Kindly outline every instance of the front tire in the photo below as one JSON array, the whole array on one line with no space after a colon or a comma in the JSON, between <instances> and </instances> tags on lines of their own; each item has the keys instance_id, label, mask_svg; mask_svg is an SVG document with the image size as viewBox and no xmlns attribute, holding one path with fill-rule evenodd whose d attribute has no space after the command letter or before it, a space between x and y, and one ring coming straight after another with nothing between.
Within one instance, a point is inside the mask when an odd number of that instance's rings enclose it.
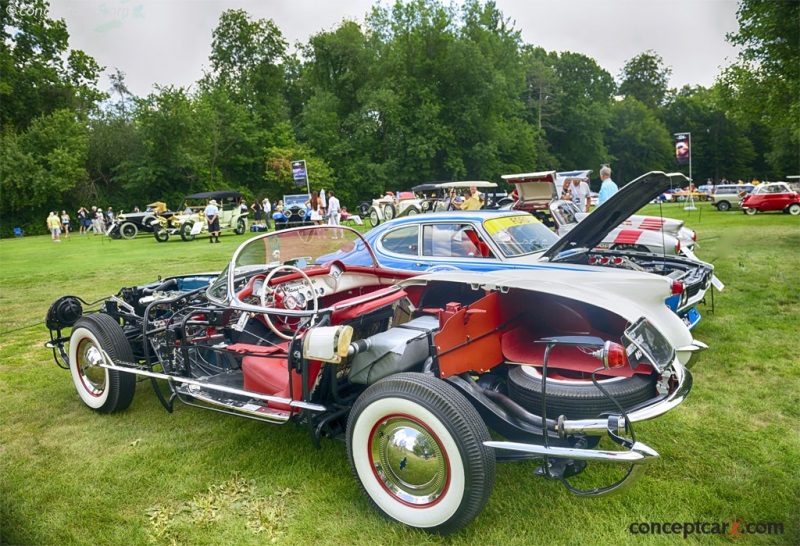
<instances>
[{"instance_id":1,"label":"front tire","mask_svg":"<svg viewBox=\"0 0 800 546\"><path fill-rule=\"evenodd\" d=\"M372 227L377 227L380 223L380 217L378 212L376 208L372 207L369 211L368 219Z\"/></svg>"},{"instance_id":2,"label":"front tire","mask_svg":"<svg viewBox=\"0 0 800 546\"><path fill-rule=\"evenodd\" d=\"M119 231L123 239L133 239L137 236L138 232L138 227L134 224L130 222L125 222L120 226Z\"/></svg>"},{"instance_id":3,"label":"front tire","mask_svg":"<svg viewBox=\"0 0 800 546\"><path fill-rule=\"evenodd\" d=\"M731 206L727 201L723 201L717 204L717 206L718 210L724 212L730 210Z\"/></svg>"},{"instance_id":4,"label":"front tire","mask_svg":"<svg viewBox=\"0 0 800 546\"><path fill-rule=\"evenodd\" d=\"M789 206L787 210L790 215L794 215L795 216L800 215L800 204L796 203L794 203Z\"/></svg>"},{"instance_id":5,"label":"front tire","mask_svg":"<svg viewBox=\"0 0 800 546\"><path fill-rule=\"evenodd\" d=\"M159 242L166 242L169 238L169 234L166 228L162 227L156 227L154 230L154 238Z\"/></svg>"},{"instance_id":6,"label":"front tire","mask_svg":"<svg viewBox=\"0 0 800 546\"><path fill-rule=\"evenodd\" d=\"M234 233L237 235L241 235L245 233L246 229L246 221L245 219L240 217L237 221L236 226L235 230L234 228Z\"/></svg>"},{"instance_id":7,"label":"front tire","mask_svg":"<svg viewBox=\"0 0 800 546\"><path fill-rule=\"evenodd\" d=\"M69 367L74 384L82 401L89 407L97 412L109 414L125 410L131 403L135 392L136 378L134 374L105 369L98 365L104 361L100 352L104 350L113 361L131 363L135 360L129 343L118 323L109 315L95 314L80 318L75 324L71 334L69 346Z\"/></svg>"},{"instance_id":8,"label":"front tire","mask_svg":"<svg viewBox=\"0 0 800 546\"><path fill-rule=\"evenodd\" d=\"M745 210L744 208L744 213L751 216L756 214L757 213L757 209L753 208L746 208Z\"/></svg>"},{"instance_id":9,"label":"front tire","mask_svg":"<svg viewBox=\"0 0 800 546\"><path fill-rule=\"evenodd\" d=\"M483 444L490 439L488 429L473 406L452 386L434 377L413 373L404 373L391 376L373 384L358 398L349 416L347 427L347 450L351 467L371 504L387 517L409 526L443 534L455 532L465 527L482 511L492 492L495 474L495 453Z\"/></svg>"},{"instance_id":10,"label":"front tire","mask_svg":"<svg viewBox=\"0 0 800 546\"><path fill-rule=\"evenodd\" d=\"M193 224L188 222L183 224L182 224L179 230L180 235L182 240L188 242L194 240L195 236L192 232Z\"/></svg>"}]
</instances>

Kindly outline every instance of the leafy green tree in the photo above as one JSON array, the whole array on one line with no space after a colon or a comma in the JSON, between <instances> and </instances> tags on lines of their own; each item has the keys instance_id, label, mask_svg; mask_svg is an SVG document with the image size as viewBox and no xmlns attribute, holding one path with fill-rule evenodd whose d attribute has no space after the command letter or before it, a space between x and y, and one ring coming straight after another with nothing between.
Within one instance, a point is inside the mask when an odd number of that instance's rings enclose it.
<instances>
[{"instance_id":1,"label":"leafy green tree","mask_svg":"<svg viewBox=\"0 0 800 546\"><path fill-rule=\"evenodd\" d=\"M615 89L613 78L593 60L581 54L566 52L551 58L552 65L557 75L560 100L560 110L552 118L552 129L547 132L547 138L558 163L553 168L575 169L595 166L609 161L609 155L605 141L605 136L610 124L609 112Z\"/></svg>"},{"instance_id":2,"label":"leafy green tree","mask_svg":"<svg viewBox=\"0 0 800 546\"><path fill-rule=\"evenodd\" d=\"M68 46L69 36L64 19L54 20L47 17L49 3L43 0L0 0L0 125L15 131L24 130L35 119L62 109L71 109L86 114L92 111L104 95L95 88L101 69L93 58L78 50L70 50Z\"/></svg>"},{"instance_id":3,"label":"leafy green tree","mask_svg":"<svg viewBox=\"0 0 800 546\"><path fill-rule=\"evenodd\" d=\"M724 178L732 179L749 178L762 171L756 169L757 154L750 137L759 134L757 128L729 116L727 112L720 103L718 85L711 89L686 87L668 98L660 116L665 120L670 133L690 132L692 136L692 177L699 184L710 178L716 182ZM675 168L674 158L667 164L670 169ZM680 169L688 174L688 167L684 166Z\"/></svg>"},{"instance_id":4,"label":"leafy green tree","mask_svg":"<svg viewBox=\"0 0 800 546\"><path fill-rule=\"evenodd\" d=\"M630 96L622 100L614 103L611 109L611 118L610 127L606 139L608 144L615 181L619 183L625 183L648 171L665 169L671 162L672 146L672 138L665 126L656 116L654 112L636 98Z\"/></svg>"},{"instance_id":5,"label":"leafy green tree","mask_svg":"<svg viewBox=\"0 0 800 546\"><path fill-rule=\"evenodd\" d=\"M800 41L800 2L786 0L767 2L756 0L740 0L737 15L740 30L727 36L728 41L742 48L738 62L724 72L720 79L724 92L723 97L726 105L736 117L745 122L758 122L761 118L770 132L770 150L767 154L767 158L774 171L783 175L797 173L800 162L800 63L798 59L798 45Z\"/></svg>"},{"instance_id":6,"label":"leafy green tree","mask_svg":"<svg viewBox=\"0 0 800 546\"><path fill-rule=\"evenodd\" d=\"M69 109L61 109L35 119L24 133L18 136L10 132L4 132L0 141L0 191L3 197L0 201L0 212L6 225L34 225L38 231L44 232L43 218L37 218L37 214L41 216L46 209L55 210L64 208L64 198L66 194L85 182L88 133L86 126Z\"/></svg>"},{"instance_id":7,"label":"leafy green tree","mask_svg":"<svg viewBox=\"0 0 800 546\"><path fill-rule=\"evenodd\" d=\"M671 73L671 68L663 66L663 59L653 51L649 50L627 61L622 70L619 92L623 96L636 98L640 102L652 110L654 110L662 105L668 89L668 84Z\"/></svg>"}]
</instances>

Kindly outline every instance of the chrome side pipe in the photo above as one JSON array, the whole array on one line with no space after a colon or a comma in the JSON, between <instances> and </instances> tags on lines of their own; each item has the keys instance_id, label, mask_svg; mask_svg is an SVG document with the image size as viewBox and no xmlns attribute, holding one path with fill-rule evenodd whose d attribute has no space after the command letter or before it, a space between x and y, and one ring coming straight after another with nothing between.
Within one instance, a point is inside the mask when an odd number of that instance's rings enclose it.
<instances>
[{"instance_id":1,"label":"chrome side pipe","mask_svg":"<svg viewBox=\"0 0 800 546\"><path fill-rule=\"evenodd\" d=\"M317 404L276 396L266 395L261 393L220 385L216 385L181 376L176 376L129 367L119 366L114 363L105 351L101 351L104 361L97 365L103 368L125 373L131 373L137 375L181 383L206 389L218 391L241 396L248 396L262 401L279 403L287 405L292 408L307 409L312 411L323 412L327 410L327 407Z\"/></svg>"}]
</instances>

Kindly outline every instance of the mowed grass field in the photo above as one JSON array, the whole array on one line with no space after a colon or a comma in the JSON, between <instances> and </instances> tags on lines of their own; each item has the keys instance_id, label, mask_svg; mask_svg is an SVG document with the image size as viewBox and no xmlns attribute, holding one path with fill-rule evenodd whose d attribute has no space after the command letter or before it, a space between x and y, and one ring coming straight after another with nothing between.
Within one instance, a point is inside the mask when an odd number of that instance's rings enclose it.
<instances>
[{"instance_id":1,"label":"mowed grass field","mask_svg":"<svg viewBox=\"0 0 800 546\"><path fill-rule=\"evenodd\" d=\"M0 543L28 545L248 544L574 544L681 544L684 536L630 533L632 523L739 522L738 533L746 532L748 523L781 523L783 535L690 535L693 543L725 543L744 537L745 543L800 544L800 218L779 214L720 213L704 202L694 211L684 211L682 204L665 204L662 214L683 219L700 234L698 256L714 264L725 289L699 308L704 318L693 334L710 346L693 369L695 387L686 402L663 418L637 426L637 437L662 455L634 488L620 495L603 498L577 498L556 482L532 476L533 462L499 464L494 492L484 511L469 527L450 537L432 536L384 519L370 507L349 470L345 443L328 439L315 451L306 430L291 425L278 427L180 405L169 415L158 402L149 382L140 382L131 408L113 416L95 414L81 403L68 372L57 367L44 343L49 339L43 320L51 301L71 293L90 301L165 275L221 270L237 245L248 236L222 235L223 244L209 245L204 238L187 244L176 237L161 245L149 236L126 242L76 234L58 245L43 235L0 242ZM658 214L659 207L651 204L643 212Z\"/></svg>"}]
</instances>

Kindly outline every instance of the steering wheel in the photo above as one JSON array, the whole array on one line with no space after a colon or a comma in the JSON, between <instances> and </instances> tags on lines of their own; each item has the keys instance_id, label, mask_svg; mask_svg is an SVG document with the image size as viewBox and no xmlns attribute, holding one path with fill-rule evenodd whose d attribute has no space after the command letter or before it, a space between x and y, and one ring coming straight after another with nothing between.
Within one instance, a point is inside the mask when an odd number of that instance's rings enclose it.
<instances>
[{"instance_id":1,"label":"steering wheel","mask_svg":"<svg viewBox=\"0 0 800 546\"><path fill-rule=\"evenodd\" d=\"M314 313L318 312L318 298L315 292L314 287L306 273L296 267L288 265L279 265L272 270L265 278L260 295L262 307L267 307L278 308L279 305L284 308L293 310L300 307L299 301L292 303L288 300L284 291L279 285L274 288L270 287L270 282L279 271L282 271L299 274L303 283L307 285L311 294L311 302ZM269 313L264 313L263 317L268 327L280 338L289 341L295 337L286 334L276 327L271 318ZM308 300L302 305L304 308L308 306ZM299 326L299 317L297 326Z\"/></svg>"}]
</instances>

